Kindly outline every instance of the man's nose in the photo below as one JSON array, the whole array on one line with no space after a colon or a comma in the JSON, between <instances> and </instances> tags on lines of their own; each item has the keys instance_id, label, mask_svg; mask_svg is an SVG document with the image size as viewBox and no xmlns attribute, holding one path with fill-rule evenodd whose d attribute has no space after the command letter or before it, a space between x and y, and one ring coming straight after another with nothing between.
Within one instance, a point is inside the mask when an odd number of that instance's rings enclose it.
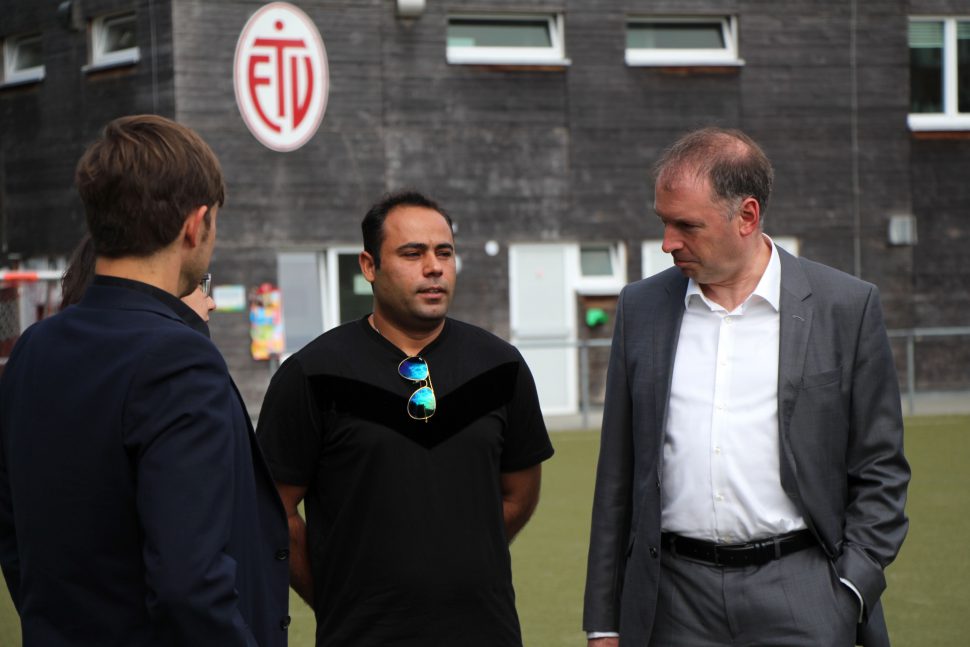
<instances>
[{"instance_id":1,"label":"man's nose","mask_svg":"<svg viewBox=\"0 0 970 647\"><path fill-rule=\"evenodd\" d=\"M669 254L681 248L682 246L682 242L672 228L668 226L669 227L665 227L662 243L662 251Z\"/></svg>"},{"instance_id":2,"label":"man's nose","mask_svg":"<svg viewBox=\"0 0 970 647\"><path fill-rule=\"evenodd\" d=\"M443 271L443 264L441 260L434 252L428 255L425 265L425 275L440 275Z\"/></svg>"}]
</instances>

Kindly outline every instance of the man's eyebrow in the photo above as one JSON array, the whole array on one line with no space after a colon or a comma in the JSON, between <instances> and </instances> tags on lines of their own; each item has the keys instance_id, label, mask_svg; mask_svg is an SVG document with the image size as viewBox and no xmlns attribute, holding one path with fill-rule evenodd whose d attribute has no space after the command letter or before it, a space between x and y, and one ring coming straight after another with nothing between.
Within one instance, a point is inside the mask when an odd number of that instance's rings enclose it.
<instances>
[{"instance_id":1,"label":"man's eyebrow","mask_svg":"<svg viewBox=\"0 0 970 647\"><path fill-rule=\"evenodd\" d=\"M430 248L429 244L418 242L409 242L403 244L396 248L396 251L400 252L411 251L416 251L423 252ZM434 250L441 250L445 249L454 251L454 245L451 243L439 243L434 246Z\"/></svg>"},{"instance_id":2,"label":"man's eyebrow","mask_svg":"<svg viewBox=\"0 0 970 647\"><path fill-rule=\"evenodd\" d=\"M409 251L407 250L422 251L428 249L428 245L424 243L414 242L409 242L403 244L396 248L398 252L399 251Z\"/></svg>"}]
</instances>

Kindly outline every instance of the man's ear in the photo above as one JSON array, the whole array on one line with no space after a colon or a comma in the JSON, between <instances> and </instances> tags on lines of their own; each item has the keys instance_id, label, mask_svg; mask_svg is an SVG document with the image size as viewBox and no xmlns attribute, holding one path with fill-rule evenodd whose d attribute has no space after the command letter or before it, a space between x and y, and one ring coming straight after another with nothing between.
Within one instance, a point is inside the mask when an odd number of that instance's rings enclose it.
<instances>
[{"instance_id":1,"label":"man's ear","mask_svg":"<svg viewBox=\"0 0 970 647\"><path fill-rule=\"evenodd\" d=\"M358 259L361 270L365 278L368 282L373 283L376 275L376 266L373 258L371 254L363 250L359 255Z\"/></svg>"},{"instance_id":2,"label":"man's ear","mask_svg":"<svg viewBox=\"0 0 970 647\"><path fill-rule=\"evenodd\" d=\"M208 206L200 206L190 212L186 219L183 229L183 238L189 246L194 248L202 242L206 226L204 222L206 214L208 211Z\"/></svg>"},{"instance_id":3,"label":"man's ear","mask_svg":"<svg viewBox=\"0 0 970 647\"><path fill-rule=\"evenodd\" d=\"M750 235L760 231L760 204L756 198L749 196L743 200L738 212L739 221L738 225L742 235Z\"/></svg>"}]
</instances>

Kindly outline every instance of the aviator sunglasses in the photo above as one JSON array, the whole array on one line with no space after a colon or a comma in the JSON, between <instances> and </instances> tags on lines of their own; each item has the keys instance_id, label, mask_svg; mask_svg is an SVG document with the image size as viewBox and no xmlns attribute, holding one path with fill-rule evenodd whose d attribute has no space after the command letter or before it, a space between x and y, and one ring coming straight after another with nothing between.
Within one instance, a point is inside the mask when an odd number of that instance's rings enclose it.
<instances>
[{"instance_id":1,"label":"aviator sunglasses","mask_svg":"<svg viewBox=\"0 0 970 647\"><path fill-rule=\"evenodd\" d=\"M398 372L404 379L421 384L411 395L407 403L407 413L413 419L427 421L436 411L436 399L430 377L430 373L428 365L422 357L407 357L398 365Z\"/></svg>"}]
</instances>

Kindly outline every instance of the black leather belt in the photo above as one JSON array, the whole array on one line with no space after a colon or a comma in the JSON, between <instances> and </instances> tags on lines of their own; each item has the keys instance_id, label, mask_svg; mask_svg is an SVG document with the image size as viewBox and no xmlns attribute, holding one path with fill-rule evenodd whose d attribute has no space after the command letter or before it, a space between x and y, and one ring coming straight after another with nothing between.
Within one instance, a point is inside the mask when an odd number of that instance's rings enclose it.
<instances>
[{"instance_id":1,"label":"black leather belt","mask_svg":"<svg viewBox=\"0 0 970 647\"><path fill-rule=\"evenodd\" d=\"M721 544L689 538L671 533L661 533L661 547L676 555L720 566L734 567L757 566L818 544L809 530L802 530L743 544Z\"/></svg>"}]
</instances>

